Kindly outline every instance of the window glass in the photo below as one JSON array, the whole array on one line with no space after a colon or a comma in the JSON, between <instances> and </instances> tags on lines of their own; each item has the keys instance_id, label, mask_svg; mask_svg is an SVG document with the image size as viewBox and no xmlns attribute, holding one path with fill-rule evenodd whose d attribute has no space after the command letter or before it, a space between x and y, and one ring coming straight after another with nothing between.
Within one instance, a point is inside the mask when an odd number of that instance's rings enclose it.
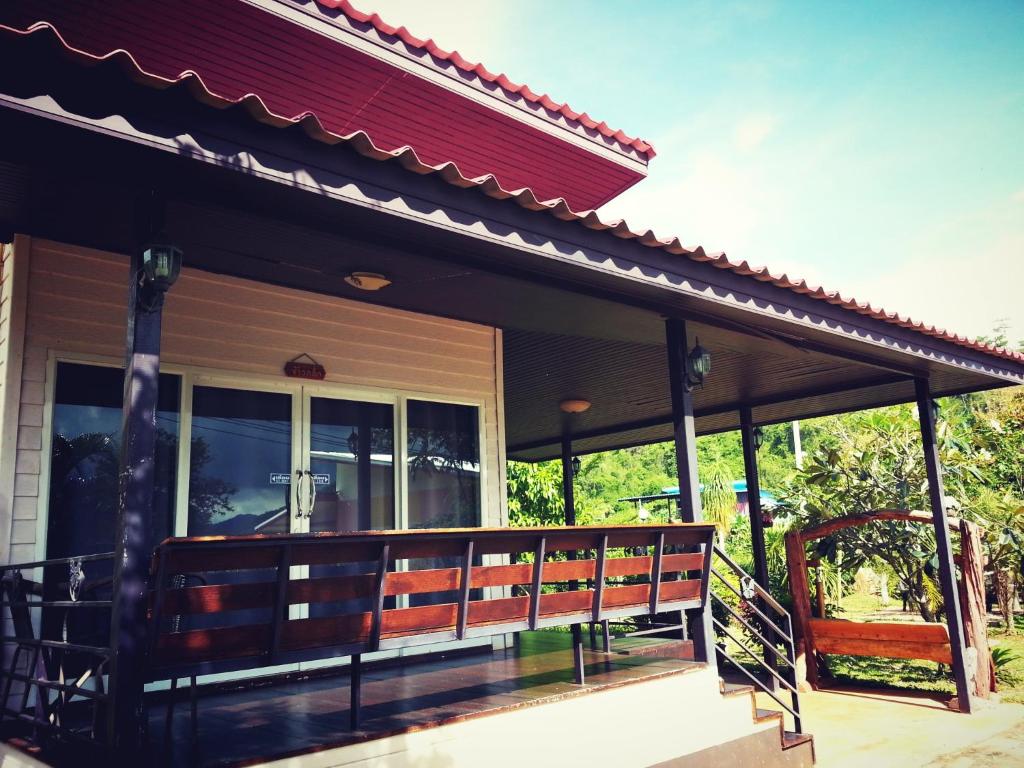
<instances>
[{"instance_id":1,"label":"window glass","mask_svg":"<svg viewBox=\"0 0 1024 768\"><path fill-rule=\"evenodd\" d=\"M292 394L196 385L193 389L188 515L188 536L287 533L295 506L292 446ZM273 612L269 607L211 614L167 617L181 631L222 626L257 624L269 621ZM241 571L210 571L177 575L177 584L187 586L274 581L275 573L272 569Z\"/></svg>"},{"instance_id":2,"label":"window glass","mask_svg":"<svg viewBox=\"0 0 1024 768\"><path fill-rule=\"evenodd\" d=\"M287 393L266 392L196 385L193 389L188 515L188 536L286 533L289 528L289 512L293 508L292 445L292 396Z\"/></svg>"},{"instance_id":3,"label":"window glass","mask_svg":"<svg viewBox=\"0 0 1024 768\"><path fill-rule=\"evenodd\" d=\"M50 559L113 551L116 525L119 461L124 373L122 369L61 362L57 365L52 427L47 554ZM161 373L159 378L154 499L152 526L154 545L170 534L173 517L179 424L180 377Z\"/></svg>"},{"instance_id":4,"label":"window glass","mask_svg":"<svg viewBox=\"0 0 1024 768\"><path fill-rule=\"evenodd\" d=\"M479 438L479 408L471 406L409 400L407 408L408 490L408 511L409 529L471 527L479 524L481 511L480 451ZM458 600L457 591L411 595L408 602L412 606L452 603ZM408 566L413 569L458 567L462 562L456 557L414 559ZM479 599L475 589L470 599Z\"/></svg>"},{"instance_id":5,"label":"window glass","mask_svg":"<svg viewBox=\"0 0 1024 768\"><path fill-rule=\"evenodd\" d=\"M310 467L316 485L315 500L310 520L310 529L314 532L393 529L395 525L394 482L394 442L393 409L392 405L319 397L310 399Z\"/></svg>"},{"instance_id":6,"label":"window glass","mask_svg":"<svg viewBox=\"0 0 1024 768\"><path fill-rule=\"evenodd\" d=\"M472 406L409 400L407 432L408 448L408 516L410 528L439 528L475 526L479 524L481 507L479 424L479 408Z\"/></svg>"},{"instance_id":7,"label":"window glass","mask_svg":"<svg viewBox=\"0 0 1024 768\"><path fill-rule=\"evenodd\" d=\"M47 549L47 557L55 559L115 550L124 373L118 368L61 362L57 364L52 424ZM180 377L163 373L159 376L153 507L151 525L153 545L170 535L175 498L179 421ZM56 610L43 611L42 637L102 646L109 642L110 611L106 609L63 612ZM85 580L80 597L86 600L111 599L112 560L84 563ZM52 566L44 572L44 597L49 600L68 600L68 566ZM65 673L73 675L82 671L80 665L69 661Z\"/></svg>"},{"instance_id":8,"label":"window glass","mask_svg":"<svg viewBox=\"0 0 1024 768\"><path fill-rule=\"evenodd\" d=\"M310 467L315 483L314 505L309 520L311 532L337 532L395 528L394 479L394 410L392 405L312 396L310 400ZM311 617L359 613L373 610L372 600L368 597L330 603L312 603L308 609ZM345 565L310 565L310 578L319 578L373 572L377 563L353 563ZM385 607L394 607L394 598L386 598Z\"/></svg>"}]
</instances>

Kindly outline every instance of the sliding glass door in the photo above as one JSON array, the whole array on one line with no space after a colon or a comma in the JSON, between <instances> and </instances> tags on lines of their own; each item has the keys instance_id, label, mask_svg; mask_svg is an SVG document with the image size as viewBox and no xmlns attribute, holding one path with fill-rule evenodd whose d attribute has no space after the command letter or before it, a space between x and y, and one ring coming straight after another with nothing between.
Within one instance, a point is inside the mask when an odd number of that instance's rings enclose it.
<instances>
[{"instance_id":1,"label":"sliding glass door","mask_svg":"<svg viewBox=\"0 0 1024 768\"><path fill-rule=\"evenodd\" d=\"M154 545L166 536L220 536L475 526L481 523L484 492L480 405L441 402L392 392L255 377L201 373L184 368L160 374L155 494L152 524ZM123 377L120 367L77 361L54 361L55 383L50 394L48 517L45 556L60 557L110 551L116 523L117 480ZM288 619L320 618L369 609L358 601L291 606ZM335 566L294 566L290 578L328 578L339 573ZM193 573L184 577L188 584L234 583L235 573ZM181 631L203 627L202 615L181 618ZM240 626L265 619L241 610L235 618ZM102 627L78 627L75 634L84 638ZM67 574L47 574L47 583L66 580ZM88 577L109 575L90 565ZM425 598L411 597L408 604L421 605ZM250 575L258 580L271 579L270 573ZM438 559L436 568L450 564Z\"/></svg>"}]
</instances>

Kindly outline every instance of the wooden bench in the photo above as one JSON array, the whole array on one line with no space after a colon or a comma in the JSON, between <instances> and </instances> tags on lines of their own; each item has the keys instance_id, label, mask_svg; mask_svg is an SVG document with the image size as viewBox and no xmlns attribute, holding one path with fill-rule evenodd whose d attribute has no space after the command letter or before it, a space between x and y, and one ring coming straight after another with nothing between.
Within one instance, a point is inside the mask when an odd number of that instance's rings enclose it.
<instances>
[{"instance_id":1,"label":"wooden bench","mask_svg":"<svg viewBox=\"0 0 1024 768\"><path fill-rule=\"evenodd\" d=\"M195 675L351 655L351 728L358 729L362 653L543 628L701 608L707 599L713 526L698 524L492 529L485 528L167 539L155 551L151 577L149 680L192 678L193 729L195 725ZM300 566L321 567L312 577L290 578L290 569ZM289 607L304 604L316 615L289 620ZM582 647L577 643L577 679L582 680ZM515 563L525 552L532 556L532 562ZM435 567L442 557L447 567Z\"/></svg>"}]
</instances>

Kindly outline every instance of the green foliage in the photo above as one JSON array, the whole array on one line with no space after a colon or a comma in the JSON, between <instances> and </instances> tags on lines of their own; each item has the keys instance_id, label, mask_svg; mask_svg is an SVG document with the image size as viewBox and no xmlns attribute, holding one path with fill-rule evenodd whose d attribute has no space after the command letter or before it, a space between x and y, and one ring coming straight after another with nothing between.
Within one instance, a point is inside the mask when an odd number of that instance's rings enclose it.
<instances>
[{"instance_id":1,"label":"green foliage","mask_svg":"<svg viewBox=\"0 0 1024 768\"><path fill-rule=\"evenodd\" d=\"M551 461L534 464L509 461L507 471L509 522L513 526L547 526L564 524L564 502L561 483L562 479L560 462Z\"/></svg>"},{"instance_id":2,"label":"green foliage","mask_svg":"<svg viewBox=\"0 0 1024 768\"><path fill-rule=\"evenodd\" d=\"M736 516L736 494L733 488L733 479L727 472L724 462L712 465L705 477L701 494L701 502L704 519L716 525L720 540L725 542Z\"/></svg>"},{"instance_id":3,"label":"green foliage","mask_svg":"<svg viewBox=\"0 0 1024 768\"><path fill-rule=\"evenodd\" d=\"M991 653L995 671L996 677L999 682L1011 685L1020 682L1020 674L1012 667L1024 659L1019 652L1013 649L1008 647L996 645L991 648Z\"/></svg>"}]
</instances>

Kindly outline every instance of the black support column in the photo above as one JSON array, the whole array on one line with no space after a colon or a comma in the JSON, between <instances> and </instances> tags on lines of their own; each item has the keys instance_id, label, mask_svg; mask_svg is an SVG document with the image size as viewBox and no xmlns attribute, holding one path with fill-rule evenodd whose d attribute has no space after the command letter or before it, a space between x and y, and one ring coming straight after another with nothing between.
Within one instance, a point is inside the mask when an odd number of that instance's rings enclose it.
<instances>
[{"instance_id":1,"label":"black support column","mask_svg":"<svg viewBox=\"0 0 1024 768\"><path fill-rule=\"evenodd\" d=\"M572 441L570 435L564 435L561 444L562 485L564 504L564 523L568 526L576 526L576 521L574 497L574 481L572 463Z\"/></svg>"},{"instance_id":2,"label":"black support column","mask_svg":"<svg viewBox=\"0 0 1024 768\"><path fill-rule=\"evenodd\" d=\"M952 663L958 698L959 710L964 713L971 713L970 685L966 665L966 652L959 595L955 578L955 572L946 511L940 459L935 430L935 417L928 379L918 378L915 382L917 402L929 491L929 498L933 516L941 585L950 639Z\"/></svg>"},{"instance_id":3,"label":"black support column","mask_svg":"<svg viewBox=\"0 0 1024 768\"><path fill-rule=\"evenodd\" d=\"M742 407L740 411L742 449L743 453L754 568L754 580L768 592L769 584L758 468L757 459L757 448L751 407ZM764 655L765 663L772 669L776 669L776 656L766 647ZM774 633L767 627L762 627L764 634L771 642L775 642ZM767 611L760 597L758 601L762 611ZM770 682L774 684L775 680L771 677Z\"/></svg>"},{"instance_id":4,"label":"black support column","mask_svg":"<svg viewBox=\"0 0 1024 768\"><path fill-rule=\"evenodd\" d=\"M686 367L688 344L685 321L675 318L667 318L666 325L667 359L668 365L677 471L680 491L678 511L683 522L701 522L703 518L697 465L695 425L692 394L687 384ZM695 622L693 636L695 659L715 666L714 637L709 599L702 616Z\"/></svg>"},{"instance_id":5,"label":"black support column","mask_svg":"<svg viewBox=\"0 0 1024 768\"><path fill-rule=\"evenodd\" d=\"M154 544L152 519L157 407L163 296L139 285L143 257L140 245L130 259L126 355L119 474L118 512L116 525L111 630L110 694L112 698L108 712L107 737L121 765L139 765L144 728L143 689L145 683L147 643L147 577ZM154 209L147 205L139 235L140 244L156 230Z\"/></svg>"},{"instance_id":6,"label":"black support column","mask_svg":"<svg viewBox=\"0 0 1024 768\"><path fill-rule=\"evenodd\" d=\"M755 580L764 589L768 590L768 574L757 460L757 452L751 408L745 407L740 409L742 445L747 492L749 517L750 521Z\"/></svg>"},{"instance_id":7,"label":"black support column","mask_svg":"<svg viewBox=\"0 0 1024 768\"><path fill-rule=\"evenodd\" d=\"M574 481L572 445L571 438L567 432L562 438L561 447L562 479L564 507L564 521L566 526L576 526L576 521L574 495ZM585 681L583 655L582 629L580 624L572 624L571 629L573 646L575 683L582 685ZM578 590L578 584L575 580L571 580L568 585L569 590L574 591ZM576 560L576 551L570 551L566 554L569 560Z\"/></svg>"}]
</instances>

